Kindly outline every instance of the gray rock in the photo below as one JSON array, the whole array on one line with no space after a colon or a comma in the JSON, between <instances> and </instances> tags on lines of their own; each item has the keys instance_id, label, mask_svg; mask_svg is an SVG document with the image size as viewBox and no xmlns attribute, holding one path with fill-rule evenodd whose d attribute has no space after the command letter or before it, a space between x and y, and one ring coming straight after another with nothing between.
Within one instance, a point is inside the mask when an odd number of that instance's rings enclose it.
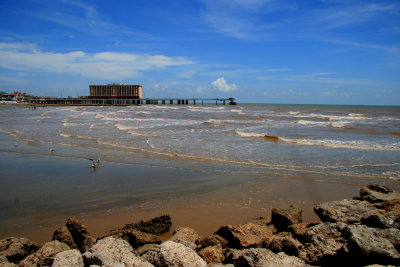
<instances>
[{"instance_id":1,"label":"gray rock","mask_svg":"<svg viewBox=\"0 0 400 267\"><path fill-rule=\"evenodd\" d=\"M305 262L298 258L293 256L289 256L284 253L280 253L276 254L269 250L264 248L253 248L247 249L241 251L237 258L233 258L232 260L235 266L261 267L273 267L284 266L299 267L303 267L307 266Z\"/></svg>"},{"instance_id":2,"label":"gray rock","mask_svg":"<svg viewBox=\"0 0 400 267\"><path fill-rule=\"evenodd\" d=\"M283 252L288 255L293 256L298 256L302 247L302 244L297 240L290 236L273 236L268 240L267 240L264 247L276 253Z\"/></svg>"},{"instance_id":3,"label":"gray rock","mask_svg":"<svg viewBox=\"0 0 400 267\"><path fill-rule=\"evenodd\" d=\"M77 245L76 245L70 232L66 226L63 226L59 228L53 233L53 237L52 240L57 240L61 242L65 243L70 246L69 247L73 249L77 248Z\"/></svg>"},{"instance_id":4,"label":"gray rock","mask_svg":"<svg viewBox=\"0 0 400 267\"><path fill-rule=\"evenodd\" d=\"M194 251L190 248L187 247L182 244L171 241L167 241L159 245L155 248L149 251L142 255L143 258L156 266L181 267L206 267L207 263Z\"/></svg>"},{"instance_id":5,"label":"gray rock","mask_svg":"<svg viewBox=\"0 0 400 267\"><path fill-rule=\"evenodd\" d=\"M362 218L367 217L372 215L376 215L380 214L378 210L369 203L365 201L354 200L350 200L344 199L345 200L331 202L327 202L317 205L314 209L315 212L320 218L323 222L341 222L351 224L361 222Z\"/></svg>"},{"instance_id":6,"label":"gray rock","mask_svg":"<svg viewBox=\"0 0 400 267\"><path fill-rule=\"evenodd\" d=\"M367 202L374 203L383 202L398 199L400 199L400 194L396 192L385 186L377 184L370 184L372 185L365 186L360 189L360 197L356 199L362 200L369 201Z\"/></svg>"},{"instance_id":7,"label":"gray rock","mask_svg":"<svg viewBox=\"0 0 400 267\"><path fill-rule=\"evenodd\" d=\"M346 257L348 253L346 241L342 236L342 232L346 227L347 225L343 223L323 223L310 227L307 229L304 236L306 240L306 243L304 243L299 255L303 259L308 263L312 264L323 265L334 262Z\"/></svg>"},{"instance_id":8,"label":"gray rock","mask_svg":"<svg viewBox=\"0 0 400 267\"><path fill-rule=\"evenodd\" d=\"M155 235L160 235L164 233L168 232L172 224L171 217L168 215L164 215L152 219L148 221L141 221L137 223L128 224L124 226L121 230L129 230L133 229L138 230L142 232L149 233Z\"/></svg>"},{"instance_id":9,"label":"gray rock","mask_svg":"<svg viewBox=\"0 0 400 267\"><path fill-rule=\"evenodd\" d=\"M217 244L217 245L204 248L198 252L199 256L200 256L208 263L221 263L225 260L224 251L221 245L222 244Z\"/></svg>"},{"instance_id":10,"label":"gray rock","mask_svg":"<svg viewBox=\"0 0 400 267\"><path fill-rule=\"evenodd\" d=\"M143 261L140 257L135 256L132 248L127 241L110 236L100 240L86 252L83 255L84 261L86 265L94 265L117 266L140 266L147 267L154 266L149 263Z\"/></svg>"},{"instance_id":11,"label":"gray rock","mask_svg":"<svg viewBox=\"0 0 400 267\"><path fill-rule=\"evenodd\" d=\"M200 242L200 246L201 248L218 245L219 244L224 248L226 248L228 244L228 241L224 238L216 234L214 234L205 238Z\"/></svg>"},{"instance_id":12,"label":"gray rock","mask_svg":"<svg viewBox=\"0 0 400 267\"><path fill-rule=\"evenodd\" d=\"M86 251L92 246L94 245L95 241L91 236L86 227L80 222L70 217L67 221L66 226L71 234L74 241L77 246L77 247L82 253Z\"/></svg>"},{"instance_id":13,"label":"gray rock","mask_svg":"<svg viewBox=\"0 0 400 267\"><path fill-rule=\"evenodd\" d=\"M44 244L41 248L34 253L28 256L19 263L19 267L41 266L51 266L53 262L54 258L55 255L63 251L69 250L70 249L68 245L64 243L55 240Z\"/></svg>"},{"instance_id":14,"label":"gray rock","mask_svg":"<svg viewBox=\"0 0 400 267\"><path fill-rule=\"evenodd\" d=\"M16 263L23 259L32 253L33 253L39 249L39 246L34 242L26 238L20 238L11 237L4 239L0 240L0 256L3 255L7 258L9 262L14 263Z\"/></svg>"},{"instance_id":15,"label":"gray rock","mask_svg":"<svg viewBox=\"0 0 400 267\"><path fill-rule=\"evenodd\" d=\"M245 223L247 224L242 224L235 226L228 225L226 226L222 226L215 234L219 235L228 241L228 247L233 248L246 248L260 246L270 237L272 236L275 230L273 226L262 225L255 223Z\"/></svg>"},{"instance_id":16,"label":"gray rock","mask_svg":"<svg viewBox=\"0 0 400 267\"><path fill-rule=\"evenodd\" d=\"M53 262L52 267L83 267L84 265L83 259L81 254L77 249L73 249L71 250L67 250L59 253L54 257L54 261Z\"/></svg>"},{"instance_id":17,"label":"gray rock","mask_svg":"<svg viewBox=\"0 0 400 267\"><path fill-rule=\"evenodd\" d=\"M272 210L272 214L271 221L272 223L278 231L279 232L283 231L287 231L288 227L289 226L295 224L302 223L302 210L295 206L291 205L287 208L273 208Z\"/></svg>"},{"instance_id":18,"label":"gray rock","mask_svg":"<svg viewBox=\"0 0 400 267\"><path fill-rule=\"evenodd\" d=\"M167 240L179 243L180 243L194 250L197 248L197 245L201 239L197 232L194 229L186 227L181 227L177 229L176 229L173 234L171 238Z\"/></svg>"},{"instance_id":19,"label":"gray rock","mask_svg":"<svg viewBox=\"0 0 400 267\"><path fill-rule=\"evenodd\" d=\"M385 233L388 234L387 231L378 229L370 228L364 225L348 225L344 231L344 237L348 239L349 245L349 249L356 255L360 255L366 263L370 264L374 263L387 264L396 264L400 263L400 254L396 249L393 243L386 238ZM396 236L400 235L400 231L393 233Z\"/></svg>"}]
</instances>

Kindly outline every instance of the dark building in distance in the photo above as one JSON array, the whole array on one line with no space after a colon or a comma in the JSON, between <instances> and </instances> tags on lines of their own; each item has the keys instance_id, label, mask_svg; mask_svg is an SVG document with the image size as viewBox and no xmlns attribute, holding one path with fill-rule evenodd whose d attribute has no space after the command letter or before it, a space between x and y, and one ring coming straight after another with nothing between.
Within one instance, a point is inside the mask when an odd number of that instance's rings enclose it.
<instances>
[{"instance_id":1,"label":"dark building in distance","mask_svg":"<svg viewBox=\"0 0 400 267\"><path fill-rule=\"evenodd\" d=\"M90 98L118 98L131 99L129 98L137 99L141 99L142 97L142 86L140 85L135 85L113 84L109 84L107 85L91 85L89 86L90 90Z\"/></svg>"}]
</instances>

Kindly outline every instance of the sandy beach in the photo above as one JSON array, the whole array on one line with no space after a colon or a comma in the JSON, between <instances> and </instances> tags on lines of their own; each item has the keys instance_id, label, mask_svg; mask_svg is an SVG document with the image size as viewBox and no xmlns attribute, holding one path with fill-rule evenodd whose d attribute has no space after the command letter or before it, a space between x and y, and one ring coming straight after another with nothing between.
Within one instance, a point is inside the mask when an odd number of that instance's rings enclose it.
<instances>
[{"instance_id":1,"label":"sandy beach","mask_svg":"<svg viewBox=\"0 0 400 267\"><path fill-rule=\"evenodd\" d=\"M143 166L102 162L100 167L94 172L90 166L90 161L83 159L75 159L52 156L25 155L13 153L0 153L2 174L1 185L2 191L1 204L0 238L11 236L25 236L40 243L50 239L55 229L64 224L68 217L74 217L85 223L94 236L101 236L110 230L118 228L126 224L166 214L172 215L173 229L180 226L188 226L197 230L200 235L206 236L214 232L220 225L241 223L260 216L270 216L271 207L283 207L293 204L303 208L305 220L310 221L317 219L311 208L316 204L325 201L330 201L341 198L351 198L359 188L359 184L329 184L310 181L301 177L297 179L280 177L265 177L255 174L245 177L241 174L202 172L185 169Z\"/></svg>"}]
</instances>

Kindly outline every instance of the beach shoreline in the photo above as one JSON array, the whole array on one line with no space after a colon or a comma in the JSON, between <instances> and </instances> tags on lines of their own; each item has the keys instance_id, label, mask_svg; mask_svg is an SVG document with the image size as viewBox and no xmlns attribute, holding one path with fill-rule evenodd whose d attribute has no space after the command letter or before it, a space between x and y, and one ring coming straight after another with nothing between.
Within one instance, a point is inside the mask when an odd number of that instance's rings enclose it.
<instances>
[{"instance_id":1,"label":"beach shoreline","mask_svg":"<svg viewBox=\"0 0 400 267\"><path fill-rule=\"evenodd\" d=\"M226 224L238 224L262 216L269 216L272 207L281 207L293 204L303 208L305 220L312 221L317 219L312 210L313 205L321 202L350 197L356 193L360 184L337 184L318 182L306 179L307 177L286 178L281 176L269 177L255 173L249 176L245 174L202 172L169 167L140 166L102 162L100 168L92 173L88 160L8 153L0 153L3 165L2 189L7 190L7 185L13 193L4 195L2 201L3 205L0 238L10 236L26 236L40 243L49 239L55 229L64 223L67 218L74 217L83 222L95 236L102 236L106 232L132 222L165 214L171 214L174 223L172 229L182 226L188 226L195 229L202 235L208 235L214 232L218 226ZM88 189L99 190L98 194L112 194L108 191L103 193L101 187L109 187L118 182L123 186L109 189L120 193L110 198L96 198L94 194L86 193ZM141 184L128 180L135 175L138 180L147 181ZM83 194L89 196L74 200L70 199ZM17 166L23 163L25 167L23 171ZM134 190L135 185L143 187L138 191ZM133 189L123 190L120 187L131 187ZM47 183L47 188L42 187Z\"/></svg>"}]
</instances>

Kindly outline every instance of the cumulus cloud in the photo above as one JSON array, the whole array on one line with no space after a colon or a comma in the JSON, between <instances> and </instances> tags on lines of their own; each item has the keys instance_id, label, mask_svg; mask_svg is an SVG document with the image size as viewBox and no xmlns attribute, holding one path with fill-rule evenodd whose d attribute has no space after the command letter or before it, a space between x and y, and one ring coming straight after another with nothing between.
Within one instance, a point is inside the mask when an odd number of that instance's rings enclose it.
<instances>
[{"instance_id":1,"label":"cumulus cloud","mask_svg":"<svg viewBox=\"0 0 400 267\"><path fill-rule=\"evenodd\" d=\"M224 78L222 77L221 77L212 82L212 86L216 89L220 91L226 92L230 92L236 90L237 88L236 84L228 84Z\"/></svg>"},{"instance_id":2,"label":"cumulus cloud","mask_svg":"<svg viewBox=\"0 0 400 267\"><path fill-rule=\"evenodd\" d=\"M32 71L54 73L71 73L90 78L112 79L114 80L137 77L141 72L162 69L171 66L193 64L193 62L183 57L170 57L163 55L154 55L114 52L104 52L92 54L81 51L75 51L66 53L44 52L40 50L37 46L32 44L10 43L0 43L0 68L22 71Z\"/></svg>"}]
</instances>

